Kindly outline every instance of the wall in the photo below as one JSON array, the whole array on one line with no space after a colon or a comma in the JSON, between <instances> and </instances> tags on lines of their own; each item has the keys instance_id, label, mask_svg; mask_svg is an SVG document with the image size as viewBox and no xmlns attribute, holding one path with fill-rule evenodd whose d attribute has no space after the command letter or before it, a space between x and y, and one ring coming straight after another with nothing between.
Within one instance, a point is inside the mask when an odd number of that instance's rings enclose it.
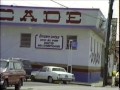
<instances>
[{"instance_id":1,"label":"wall","mask_svg":"<svg viewBox=\"0 0 120 90\"><path fill-rule=\"evenodd\" d=\"M54 28L44 27L46 28L40 27L27 27L20 25L22 26L4 26L4 24L1 28L2 32L2 50L2 58L16 57L19 58L26 58L30 60L33 60L43 62L50 62L54 63L67 64L67 62L69 55L69 50L66 50L66 36L69 35L77 35L78 37L78 48L77 50L73 50L72 53L73 65L89 66L88 65L88 57L86 57L89 53L88 54L89 46L88 32L89 31L80 29L72 28ZM35 35L37 34L55 35L62 35L64 37L63 42L63 50L44 49L36 49L35 46ZM30 33L32 34L31 43L31 47L29 48L20 48L20 34L22 33Z\"/></svg>"},{"instance_id":2,"label":"wall","mask_svg":"<svg viewBox=\"0 0 120 90\"><path fill-rule=\"evenodd\" d=\"M101 80L102 76L101 78L101 72L102 66L101 66L103 61L102 57L103 59L103 53L102 55L103 51L103 47L102 47L104 42L102 38L101 38L92 31L91 30L89 36L90 36L89 40L90 38L89 43L89 62L88 60L89 64L89 71L88 76L89 82L93 82ZM92 41L91 39L92 37Z\"/></svg>"}]
</instances>

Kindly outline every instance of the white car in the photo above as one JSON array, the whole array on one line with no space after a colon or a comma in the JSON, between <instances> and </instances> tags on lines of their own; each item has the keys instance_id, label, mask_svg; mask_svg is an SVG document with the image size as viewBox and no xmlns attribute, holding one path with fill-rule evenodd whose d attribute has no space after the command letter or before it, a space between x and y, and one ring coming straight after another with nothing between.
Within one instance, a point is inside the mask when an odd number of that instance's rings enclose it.
<instances>
[{"instance_id":1,"label":"white car","mask_svg":"<svg viewBox=\"0 0 120 90\"><path fill-rule=\"evenodd\" d=\"M61 67L51 66L45 66L40 70L36 71L32 71L31 74L31 79L32 81L39 80L46 80L50 83L51 83L55 81L63 81L64 85L65 84L68 82L76 80L75 79L74 74L66 72L66 70L65 69Z\"/></svg>"}]
</instances>

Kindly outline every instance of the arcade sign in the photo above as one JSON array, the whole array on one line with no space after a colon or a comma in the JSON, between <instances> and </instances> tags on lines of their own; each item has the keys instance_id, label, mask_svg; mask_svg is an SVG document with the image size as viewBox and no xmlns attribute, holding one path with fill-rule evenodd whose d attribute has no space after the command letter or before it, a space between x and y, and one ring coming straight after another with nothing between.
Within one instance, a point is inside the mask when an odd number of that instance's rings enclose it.
<instances>
[{"instance_id":1,"label":"arcade sign","mask_svg":"<svg viewBox=\"0 0 120 90\"><path fill-rule=\"evenodd\" d=\"M60 9L56 10L51 10L39 9L19 8L21 9L17 8L6 8L2 7L1 9L0 7L0 22L8 22L23 23L27 23L42 24L65 24L70 25L72 24L77 25L81 24L81 12L79 11L67 11L69 10L63 11L58 10Z\"/></svg>"}]
</instances>

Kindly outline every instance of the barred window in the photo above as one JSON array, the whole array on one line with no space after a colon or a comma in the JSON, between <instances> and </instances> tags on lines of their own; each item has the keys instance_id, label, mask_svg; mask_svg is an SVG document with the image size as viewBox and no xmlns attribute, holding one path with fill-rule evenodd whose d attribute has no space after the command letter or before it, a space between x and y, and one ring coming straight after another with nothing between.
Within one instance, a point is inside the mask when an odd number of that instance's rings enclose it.
<instances>
[{"instance_id":1,"label":"barred window","mask_svg":"<svg viewBox=\"0 0 120 90\"><path fill-rule=\"evenodd\" d=\"M31 45L31 34L27 33L22 33L21 36L21 40L20 47L30 47Z\"/></svg>"},{"instance_id":2,"label":"barred window","mask_svg":"<svg viewBox=\"0 0 120 90\"><path fill-rule=\"evenodd\" d=\"M93 50L92 46L93 48L93 40L91 36L91 53Z\"/></svg>"},{"instance_id":3,"label":"barred window","mask_svg":"<svg viewBox=\"0 0 120 90\"><path fill-rule=\"evenodd\" d=\"M71 48L73 50L77 50L77 36L73 36L69 35L68 37L67 35L67 40L66 49L70 49Z\"/></svg>"}]
</instances>

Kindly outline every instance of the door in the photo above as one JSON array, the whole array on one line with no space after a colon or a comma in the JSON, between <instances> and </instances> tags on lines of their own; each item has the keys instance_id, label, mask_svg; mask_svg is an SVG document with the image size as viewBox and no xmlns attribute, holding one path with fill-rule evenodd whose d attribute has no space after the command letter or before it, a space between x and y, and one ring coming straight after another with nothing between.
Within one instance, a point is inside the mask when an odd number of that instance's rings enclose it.
<instances>
[{"instance_id":1,"label":"door","mask_svg":"<svg viewBox=\"0 0 120 90\"><path fill-rule=\"evenodd\" d=\"M46 80L46 74L47 76L46 68L43 68L40 72L39 70L39 74L38 72L39 79Z\"/></svg>"}]
</instances>

